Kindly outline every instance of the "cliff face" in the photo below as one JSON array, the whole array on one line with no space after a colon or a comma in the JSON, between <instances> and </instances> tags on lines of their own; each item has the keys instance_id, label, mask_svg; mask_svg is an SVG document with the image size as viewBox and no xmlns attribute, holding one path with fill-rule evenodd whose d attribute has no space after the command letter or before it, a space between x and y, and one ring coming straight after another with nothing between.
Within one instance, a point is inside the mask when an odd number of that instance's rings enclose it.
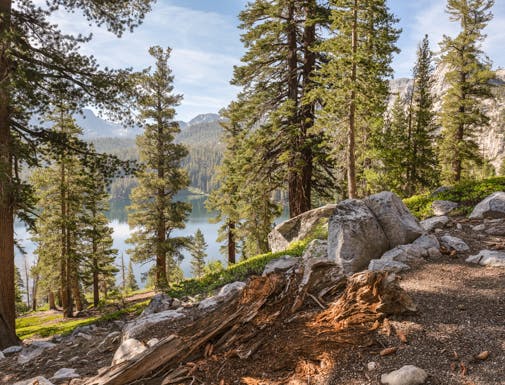
<instances>
[{"instance_id":1,"label":"cliff face","mask_svg":"<svg viewBox=\"0 0 505 385\"><path fill-rule=\"evenodd\" d=\"M494 99L488 99L484 101L484 105L487 115L490 119L489 125L481 128L481 132L478 135L478 143L483 156L498 170L505 158L505 70L496 70L496 77L492 82ZM440 111L442 103L443 96L449 87L444 80L446 68L439 66L435 72L435 78L432 91L435 98L435 111ZM390 100L390 108L392 105L397 94L407 103L407 98L413 87L413 79L401 78L390 81L390 87L392 96Z\"/></svg>"}]
</instances>

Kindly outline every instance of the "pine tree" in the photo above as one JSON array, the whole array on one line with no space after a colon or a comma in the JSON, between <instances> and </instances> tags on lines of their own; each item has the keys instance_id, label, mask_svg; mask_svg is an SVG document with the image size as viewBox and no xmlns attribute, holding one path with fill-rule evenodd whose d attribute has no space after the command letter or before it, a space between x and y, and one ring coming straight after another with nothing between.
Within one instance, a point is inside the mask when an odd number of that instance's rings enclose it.
<instances>
[{"instance_id":1,"label":"pine tree","mask_svg":"<svg viewBox=\"0 0 505 385\"><path fill-rule=\"evenodd\" d=\"M442 63L449 68L444 80L449 84L449 89L443 99L441 115L442 135L439 145L443 179L447 183L459 182L463 176L465 169L470 162L478 163L482 162L476 138L482 127L488 124L488 118L485 114L482 105L482 99L491 96L489 81L493 76L489 60L484 56L481 50L481 43L486 37L482 31L493 17L490 10L494 4L494 0L448 0L447 8L451 21L458 22L462 30L456 38L445 36L441 44L442 52Z\"/></svg>"},{"instance_id":2,"label":"pine tree","mask_svg":"<svg viewBox=\"0 0 505 385\"><path fill-rule=\"evenodd\" d=\"M45 112L52 103L57 92L71 98L74 110L90 104L112 110L124 109L123 96L131 89L126 71L100 70L93 58L84 56L78 52L80 44L89 40L84 37L75 37L62 34L50 19L51 14L61 8L71 12L80 11L91 22L101 25L106 25L107 29L119 36L127 29L131 30L139 24L150 9L152 0L122 0L110 2L99 0L82 1L58 0L47 0L47 9L42 9L31 0L5 0L0 2L0 220L0 301L0 349L18 343L15 331L14 240L14 214L23 219L27 218L27 209L32 204L29 186L22 180L20 171L23 166L32 165L37 162L37 150L41 142L48 142L58 146L63 144L62 137L52 135L43 127L29 127L29 113L33 111Z\"/></svg>"},{"instance_id":3,"label":"pine tree","mask_svg":"<svg viewBox=\"0 0 505 385\"><path fill-rule=\"evenodd\" d=\"M424 189L434 187L438 181L438 164L434 146L434 133L437 128L436 115L433 108L433 98L432 94L433 80L433 73L432 54L430 49L428 36L426 35L418 48L417 55L417 60L413 72L414 83L408 108L408 136L407 163L405 193L408 196Z\"/></svg>"},{"instance_id":4,"label":"pine tree","mask_svg":"<svg viewBox=\"0 0 505 385\"><path fill-rule=\"evenodd\" d=\"M132 262L130 259L128 266L128 268L126 276L125 288L127 292L130 292L135 291L139 289L139 287L134 274L133 269Z\"/></svg>"},{"instance_id":5,"label":"pine tree","mask_svg":"<svg viewBox=\"0 0 505 385\"><path fill-rule=\"evenodd\" d=\"M314 113L317 100L306 97L315 86L312 76L321 59L314 49L321 37L319 27L323 25L328 11L314 0L301 1L289 0L278 0L269 2L258 0L249 3L240 15L243 42L247 50L242 59L243 64L235 68L232 84L243 88L236 102L231 104L228 110L234 124L239 125L249 137L241 141L242 148L237 152L237 156L246 151L245 147L253 147L251 163L247 164L249 172L248 179L269 192L282 188L288 191L290 217L311 209L311 192L318 187L322 192L326 191L323 181L328 179L328 167L315 166L316 160L328 166L327 158L318 154L323 152L321 137L311 132L314 122Z\"/></svg>"},{"instance_id":6,"label":"pine tree","mask_svg":"<svg viewBox=\"0 0 505 385\"><path fill-rule=\"evenodd\" d=\"M173 78L168 63L171 49L164 50L159 47L152 47L149 51L156 61L154 73L144 73L139 80L139 90L138 104L144 127L144 134L138 137L137 142L139 149L142 168L137 174L139 186L134 189L131 196L132 204L129 208L129 224L134 230L128 242L134 244L134 248L130 251L133 261L142 262L155 258L156 268L155 288L162 289L168 287L167 264L174 264L168 258L174 258L180 248L188 245L188 240L181 237L171 237L173 230L184 228L186 219L191 209L189 204L174 200L175 195L178 191L187 187L189 182L186 172L180 167L181 160L187 155L187 150L183 145L174 143L175 135L180 132L178 123L173 120L175 113L174 107L178 105L182 97L173 93Z\"/></svg>"},{"instance_id":7,"label":"pine tree","mask_svg":"<svg viewBox=\"0 0 505 385\"><path fill-rule=\"evenodd\" d=\"M90 162L85 169L86 177L84 180L85 184L84 199L83 205L85 211L82 220L85 226L83 236L85 244L85 253L84 262L85 268L83 273L85 282L92 285L93 289L93 303L96 308L99 303L99 299L100 285L104 288L110 286L106 284L119 270L113 265L118 251L113 248L113 241L112 237L113 229L109 226L109 222L104 212L108 210L109 206L108 202L109 196L106 189L107 183L105 176L99 166L96 162Z\"/></svg>"},{"instance_id":8,"label":"pine tree","mask_svg":"<svg viewBox=\"0 0 505 385\"><path fill-rule=\"evenodd\" d=\"M194 277L201 277L204 273L204 269L206 264L205 259L207 255L205 251L208 245L205 241L203 234L198 228L193 239L193 244L191 250L192 259L191 263L192 267L192 273Z\"/></svg>"},{"instance_id":9,"label":"pine tree","mask_svg":"<svg viewBox=\"0 0 505 385\"><path fill-rule=\"evenodd\" d=\"M370 145L368 140L374 131L382 128L389 87L388 79L392 74L391 62L393 53L397 52L396 43L400 31L394 27L397 20L390 12L384 0L331 0L330 4L331 8L331 32L329 38L320 45L319 49L325 56L327 60L318 72L317 79L322 85L313 92L323 100L323 107L319 114L319 123L324 126L335 127L334 138L337 143L336 148L345 147L345 164L347 179L348 197L353 198L367 190L363 174L367 167L367 154Z\"/></svg>"},{"instance_id":10,"label":"pine tree","mask_svg":"<svg viewBox=\"0 0 505 385\"><path fill-rule=\"evenodd\" d=\"M57 155L56 159L49 167L37 170L32 177L33 183L36 188L40 213L36 223L36 232L33 238L37 244L37 248L35 252L38 256L38 271L41 277L41 285L48 293L58 287L62 301L64 316L72 317L74 300L79 311L82 307L80 303L81 295L79 287L79 265L82 259L82 245L79 231L82 223L84 186L83 168L77 157L68 150L62 148ZM53 113L48 116L48 121L54 122L53 131L68 136L69 141L77 140L76 136L81 132L74 120L67 112L66 106L56 106Z\"/></svg>"}]
</instances>

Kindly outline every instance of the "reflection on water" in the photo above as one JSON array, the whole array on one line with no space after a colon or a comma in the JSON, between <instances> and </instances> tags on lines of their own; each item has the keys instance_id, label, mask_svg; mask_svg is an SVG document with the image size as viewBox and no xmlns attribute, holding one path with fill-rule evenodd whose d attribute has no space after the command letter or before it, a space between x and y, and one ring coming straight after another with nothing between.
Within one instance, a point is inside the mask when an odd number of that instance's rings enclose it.
<instances>
[{"instance_id":1,"label":"reflection on water","mask_svg":"<svg viewBox=\"0 0 505 385\"><path fill-rule=\"evenodd\" d=\"M198 228L201 230L208 245L206 252L208 256L206 261L221 260L226 266L226 258L221 255L219 251L221 245L216 242L220 225L219 223L211 223L208 221L216 215L207 211L205 204L207 197L202 195L193 195L186 192L177 196L178 200L188 202L192 205L192 210L187 222L185 229L174 231L173 236L190 236L195 234ZM120 267L121 259L122 252L127 266L129 258L127 251L131 246L125 242L130 235L130 229L127 223L127 206L131 203L127 200L114 200L110 202L110 209L107 216L113 229L113 234L114 248L118 249L119 253L116 259L116 265ZM30 235L22 224L18 224L15 229L16 231L16 237L27 253L27 257L30 265L34 262L33 252L36 246L30 239ZM152 265L152 263L134 264L134 271L139 285L144 286L141 282L141 274L147 272ZM191 267L190 263L191 257L188 251L184 252L185 257L181 265L185 277L191 277ZM21 268L23 265L23 257L17 250L16 255L16 265ZM284 213L276 222L277 224L288 216Z\"/></svg>"}]
</instances>

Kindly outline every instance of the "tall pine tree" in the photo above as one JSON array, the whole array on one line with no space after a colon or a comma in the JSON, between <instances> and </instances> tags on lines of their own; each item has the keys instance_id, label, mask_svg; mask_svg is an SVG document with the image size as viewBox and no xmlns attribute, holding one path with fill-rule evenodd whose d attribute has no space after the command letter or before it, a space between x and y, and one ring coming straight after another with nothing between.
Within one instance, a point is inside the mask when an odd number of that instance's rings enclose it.
<instances>
[{"instance_id":1,"label":"tall pine tree","mask_svg":"<svg viewBox=\"0 0 505 385\"><path fill-rule=\"evenodd\" d=\"M190 250L192 257L191 265L192 267L192 273L194 277L201 277L204 273L204 269L206 264L205 259L207 255L205 251L208 246L206 242L203 234L199 228L194 236L192 246Z\"/></svg>"},{"instance_id":2,"label":"tall pine tree","mask_svg":"<svg viewBox=\"0 0 505 385\"><path fill-rule=\"evenodd\" d=\"M488 124L488 118L485 114L482 105L482 99L491 96L490 86L489 82L493 77L489 60L482 54L481 45L486 36L482 32L492 18L491 8L494 4L494 0L448 0L447 8L451 21L460 23L461 31L456 38L445 36L441 44L442 52L442 62L449 68L444 80L449 84L449 89L444 97L441 112L442 135L439 145L443 179L447 183L452 183L460 181L469 162L478 163L482 162L476 138L482 128Z\"/></svg>"},{"instance_id":3,"label":"tall pine tree","mask_svg":"<svg viewBox=\"0 0 505 385\"><path fill-rule=\"evenodd\" d=\"M54 100L55 93L66 94L75 109L91 104L112 110L123 109L124 101L121 96L131 88L125 71L100 70L94 59L79 53L79 45L89 39L62 34L54 24L48 21L52 13L61 9L69 11L81 11L86 19L99 25L105 25L107 29L119 36L126 30L130 30L139 24L154 0L122 0L110 2L99 0L82 1L64 0L47 0L47 9L42 9L32 0L1 0L0 5L0 267L0 349L18 343L15 330L14 265L14 214L26 219L25 210L30 203L27 194L29 190L21 178L19 170L23 165L32 164L36 161L36 151L42 141L57 144L62 137L52 135L43 127L33 127L28 124L31 112L44 113Z\"/></svg>"},{"instance_id":4,"label":"tall pine tree","mask_svg":"<svg viewBox=\"0 0 505 385\"><path fill-rule=\"evenodd\" d=\"M323 101L323 107L319 113L319 122L325 127L331 127L335 130L333 136L337 148L345 148L345 163L348 197L355 198L358 194L368 192L364 172L368 166L367 154L370 147L369 139L374 131L382 128L389 89L388 79L392 74L391 62L393 53L397 52L396 42L400 31L394 27L397 21L388 8L385 0L331 0L331 31L328 39L320 45L319 50L327 59L318 72L318 79L322 86L314 91Z\"/></svg>"},{"instance_id":5,"label":"tall pine tree","mask_svg":"<svg viewBox=\"0 0 505 385\"><path fill-rule=\"evenodd\" d=\"M191 209L191 205L175 200L175 196L179 190L187 188L189 181L186 173L180 166L181 160L188 154L187 149L181 144L174 143L175 135L180 132L178 123L174 121L175 111L174 107L178 105L182 97L173 93L173 76L168 64L171 50L153 46L149 51L156 62L153 73L145 72L139 79L139 90L138 105L145 132L137 139L142 167L137 176L139 185L132 191L128 222L134 230L128 241L135 247L129 252L136 263L155 259L155 287L162 290L168 286L167 265L175 267L175 259L180 249L188 245L188 239L181 237L173 237L174 230L185 228L185 221Z\"/></svg>"}]
</instances>

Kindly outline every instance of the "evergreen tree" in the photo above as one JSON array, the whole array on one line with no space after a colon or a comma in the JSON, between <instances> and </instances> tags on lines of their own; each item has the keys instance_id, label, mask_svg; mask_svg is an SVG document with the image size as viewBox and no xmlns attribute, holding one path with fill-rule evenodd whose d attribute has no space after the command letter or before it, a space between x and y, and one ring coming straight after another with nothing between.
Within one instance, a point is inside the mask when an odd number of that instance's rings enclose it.
<instances>
[{"instance_id":1,"label":"evergreen tree","mask_svg":"<svg viewBox=\"0 0 505 385\"><path fill-rule=\"evenodd\" d=\"M139 287L134 274L133 269L132 262L130 259L128 266L128 268L126 276L125 288L127 292L130 292L135 291L139 289Z\"/></svg>"},{"instance_id":2,"label":"evergreen tree","mask_svg":"<svg viewBox=\"0 0 505 385\"><path fill-rule=\"evenodd\" d=\"M84 210L83 221L85 226L83 236L85 243L84 276L86 284L91 284L93 289L93 303L95 307L99 305L99 298L100 286L105 289L110 285L106 283L112 279L119 270L114 265L115 258L118 250L113 248L113 241L112 237L113 229L109 226L109 222L104 212L108 210L109 206L108 202L109 198L106 188L106 179L102 171L95 162L90 162L87 166L85 172L86 172L84 198Z\"/></svg>"},{"instance_id":3,"label":"evergreen tree","mask_svg":"<svg viewBox=\"0 0 505 385\"><path fill-rule=\"evenodd\" d=\"M307 98L308 93L315 86L312 76L321 59L314 49L321 38L320 30L326 19L327 9L321 6L314 0L299 1L291 0L278 0L269 2L258 0L249 3L240 15L243 42L247 50L242 59L243 64L235 68L232 84L243 87L243 91L239 94L237 102L230 105L229 110L234 125L238 125L248 137L241 141L242 148L234 153L239 157L252 146L250 163L247 164L247 181L260 186L259 190L271 192L277 189L287 189L290 216L296 216L311 208L311 194L314 189L320 188L321 192L327 192L323 182L328 179L328 167L315 166L316 160L328 166L327 158L318 155L326 150L322 145L321 136L312 133L316 100ZM239 169L242 174L246 175L245 170Z\"/></svg>"},{"instance_id":4,"label":"evergreen tree","mask_svg":"<svg viewBox=\"0 0 505 385\"><path fill-rule=\"evenodd\" d=\"M24 292L24 285L19 268L15 265L15 289L16 287L15 294L16 304L22 303L23 301L22 296Z\"/></svg>"},{"instance_id":5,"label":"evergreen tree","mask_svg":"<svg viewBox=\"0 0 505 385\"><path fill-rule=\"evenodd\" d=\"M36 189L40 213L36 223L36 232L33 239L37 244L35 252L38 256L38 272L41 278L40 286L48 293L58 287L60 294L65 317L72 317L74 300L79 311L83 308L80 303L81 295L79 284L79 265L82 259L82 245L79 231L82 223L84 185L83 168L77 157L68 150L62 148L57 155L56 159L49 167L37 170L31 178ZM75 136L81 132L72 117L68 113L65 106L58 106L48 117L49 121L54 122L53 130L68 136L69 141L77 140Z\"/></svg>"},{"instance_id":6,"label":"evergreen tree","mask_svg":"<svg viewBox=\"0 0 505 385\"><path fill-rule=\"evenodd\" d=\"M194 277L201 277L204 273L204 269L206 264L205 259L207 255L205 251L208 245L205 241L203 234L198 228L193 239L193 244L191 250L192 259L191 263L192 267L192 273Z\"/></svg>"},{"instance_id":7,"label":"evergreen tree","mask_svg":"<svg viewBox=\"0 0 505 385\"><path fill-rule=\"evenodd\" d=\"M111 110L123 109L125 92L131 90L126 71L101 70L94 59L79 53L79 44L87 42L88 38L63 35L54 24L48 21L52 13L61 8L71 12L80 11L91 22L101 25L106 25L107 29L119 36L127 29L131 30L141 22L146 12L150 10L151 0L88 1L48 0L46 9L42 9L35 2L28 0L6 0L0 2L0 264L0 349L16 344L18 340L15 333L14 236L14 215L26 220L27 209L32 204L29 187L21 178L20 167L33 165L37 160L36 152L42 142L49 142L53 145L61 145L64 141L61 136L53 135L43 127L33 127L28 124L30 112L44 113L52 103L55 93L67 95L74 109L91 104Z\"/></svg>"},{"instance_id":8,"label":"evergreen tree","mask_svg":"<svg viewBox=\"0 0 505 385\"><path fill-rule=\"evenodd\" d=\"M434 187L438 181L438 163L434 148L434 132L437 128L436 117L433 107L433 98L432 94L433 76L432 54L430 49L428 36L426 35L418 48L417 55L417 60L413 72L414 83L408 110L408 138L407 163L405 192L408 197L423 189Z\"/></svg>"},{"instance_id":9,"label":"evergreen tree","mask_svg":"<svg viewBox=\"0 0 505 385\"><path fill-rule=\"evenodd\" d=\"M142 166L137 175L139 185L133 190L131 198L132 204L129 208L129 224L134 230L128 242L134 244L134 248L130 251L134 261L143 262L155 258L156 268L155 288L162 289L168 287L167 264L174 265L175 260L167 261L174 258L180 248L188 245L188 240L182 237L172 237L172 231L185 228L185 221L191 209L189 204L177 201L173 199L178 191L187 187L189 182L186 172L180 168L181 161L188 153L183 145L174 143L175 135L180 132L178 123L173 120L175 113L174 107L178 105L182 97L173 93L173 78L168 62L171 50L164 50L159 47L152 47L149 51L156 61L156 67L153 73L145 72L139 79L139 91L138 104L145 133L137 138Z\"/></svg>"},{"instance_id":10,"label":"evergreen tree","mask_svg":"<svg viewBox=\"0 0 505 385\"><path fill-rule=\"evenodd\" d=\"M376 191L387 190L392 191L400 195L404 195L407 172L409 142L408 129L408 121L404 104L400 96L397 96L388 118L385 121L384 127L382 131L376 131L372 138L372 143L373 151L371 155L376 159L378 164L372 169L366 171L366 177L371 189Z\"/></svg>"},{"instance_id":11,"label":"evergreen tree","mask_svg":"<svg viewBox=\"0 0 505 385\"><path fill-rule=\"evenodd\" d=\"M345 148L345 164L347 179L348 196L353 199L360 193L367 192L366 182L363 177L369 161L367 157L370 145L368 140L373 132L381 129L389 90L388 78L392 75L392 54L398 51L395 45L400 31L393 26L397 21L389 10L385 0L331 0L331 32L329 38L320 45L319 49L327 59L318 72L318 80L322 85L313 92L323 100L323 107L319 114L319 123L325 127L335 127L334 137L336 142L336 148Z\"/></svg>"},{"instance_id":12,"label":"evergreen tree","mask_svg":"<svg viewBox=\"0 0 505 385\"><path fill-rule=\"evenodd\" d=\"M494 4L494 0L448 0L447 8L451 21L458 22L462 30L456 38L445 36L441 44L442 52L442 63L449 68L444 80L449 84L449 89L443 99L441 115L442 134L439 146L443 180L447 183L452 183L460 181L468 164L472 162L478 163L482 162L476 138L482 127L488 124L488 118L485 114L482 104L482 99L491 96L489 81L493 76L489 60L482 55L481 44L485 37L482 31L493 17L490 10Z\"/></svg>"}]
</instances>

